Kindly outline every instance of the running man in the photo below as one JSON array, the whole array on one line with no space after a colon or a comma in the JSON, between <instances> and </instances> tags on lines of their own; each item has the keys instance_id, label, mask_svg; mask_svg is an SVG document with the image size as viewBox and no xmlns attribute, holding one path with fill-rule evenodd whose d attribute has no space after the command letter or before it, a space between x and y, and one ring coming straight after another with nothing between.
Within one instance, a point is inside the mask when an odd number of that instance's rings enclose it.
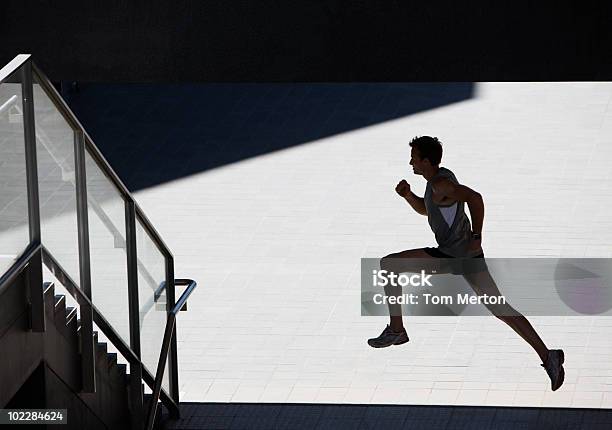
<instances>
[{"instance_id":1,"label":"running man","mask_svg":"<svg viewBox=\"0 0 612 430\"><path fill-rule=\"evenodd\" d=\"M482 196L477 192L459 183L454 175L450 170L440 166L442 155L442 146L438 138L427 136L415 137L410 143L411 151L410 163L415 174L422 176L428 181L423 199L412 193L406 180L401 180L396 187L396 191L418 213L428 217L428 221L438 244L438 248L423 248L406 250L386 256L380 260L381 269L396 274L405 272L448 273L461 274L478 295L487 294L493 296L501 295L484 262L484 255L481 245L481 237L484 215L484 206ZM527 319L509 305L504 305L487 305L488 309L498 318L508 325L532 347L541 359L551 381L551 388L554 392L564 383L564 354L562 350L549 350ZM409 339L402 320L401 305L389 304L390 323L379 336L368 340L368 344L376 349L406 343ZM473 264L465 264L469 269L457 271L457 264L448 264L454 257ZM401 288L388 285L385 289L388 296L401 294ZM464 210L464 202L468 204L473 227Z\"/></svg>"}]
</instances>

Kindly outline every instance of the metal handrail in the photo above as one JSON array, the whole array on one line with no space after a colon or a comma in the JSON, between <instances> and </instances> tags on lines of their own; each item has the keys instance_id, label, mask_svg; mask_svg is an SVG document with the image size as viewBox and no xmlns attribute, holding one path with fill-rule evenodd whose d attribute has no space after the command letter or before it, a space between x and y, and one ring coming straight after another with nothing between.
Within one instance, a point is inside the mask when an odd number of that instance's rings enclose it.
<instances>
[{"instance_id":1,"label":"metal handrail","mask_svg":"<svg viewBox=\"0 0 612 430\"><path fill-rule=\"evenodd\" d=\"M42 249L42 258L43 262L56 278L65 288L77 302L80 305L90 306L93 312L94 321L107 338L128 361L131 365L142 364L143 378L149 387L153 390L155 386L156 379L146 368L138 357L113 328L91 301L83 292L72 278L66 272L59 263L43 245L39 245ZM177 415L179 410L176 403L166 391L162 389L160 396L165 405Z\"/></svg>"},{"instance_id":2,"label":"metal handrail","mask_svg":"<svg viewBox=\"0 0 612 430\"><path fill-rule=\"evenodd\" d=\"M2 291L6 285L10 285L21 272L25 269L27 265L30 261L31 257L35 254L41 249L42 245L39 243L30 243L26 248L20 256L16 260L11 266L0 278L0 291Z\"/></svg>"},{"instance_id":3,"label":"metal handrail","mask_svg":"<svg viewBox=\"0 0 612 430\"><path fill-rule=\"evenodd\" d=\"M197 286L196 281L189 279L175 279L175 285L186 285L188 286L174 306L169 312L167 318L166 326L156 373L154 386L148 413L147 418L146 430L152 430L153 428L157 405L162 387L161 387L171 341L173 336L177 313L182 310L185 305L188 298Z\"/></svg>"},{"instance_id":4,"label":"metal handrail","mask_svg":"<svg viewBox=\"0 0 612 430\"><path fill-rule=\"evenodd\" d=\"M0 83L2 83L10 76L25 64L31 58L31 54L19 54L12 60L1 69L0 70Z\"/></svg>"}]
</instances>

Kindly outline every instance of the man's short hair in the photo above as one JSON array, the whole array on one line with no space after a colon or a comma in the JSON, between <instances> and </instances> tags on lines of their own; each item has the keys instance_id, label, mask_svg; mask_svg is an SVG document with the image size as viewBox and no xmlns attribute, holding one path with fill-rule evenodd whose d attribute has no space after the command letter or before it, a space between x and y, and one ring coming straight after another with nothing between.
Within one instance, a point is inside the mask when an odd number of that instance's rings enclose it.
<instances>
[{"instance_id":1,"label":"man's short hair","mask_svg":"<svg viewBox=\"0 0 612 430\"><path fill-rule=\"evenodd\" d=\"M425 136L420 136L412 139L409 143L410 147L415 147L419 152L421 159L428 159L433 166L437 166L440 164L442 156L442 146L440 142L437 137Z\"/></svg>"}]
</instances>

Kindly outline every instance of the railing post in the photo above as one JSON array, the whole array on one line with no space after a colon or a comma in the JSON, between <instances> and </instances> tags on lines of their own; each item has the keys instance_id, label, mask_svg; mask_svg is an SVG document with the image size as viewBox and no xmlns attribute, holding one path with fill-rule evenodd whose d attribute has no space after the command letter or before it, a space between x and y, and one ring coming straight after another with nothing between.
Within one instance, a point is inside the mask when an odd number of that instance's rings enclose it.
<instances>
[{"instance_id":1,"label":"railing post","mask_svg":"<svg viewBox=\"0 0 612 430\"><path fill-rule=\"evenodd\" d=\"M80 286L86 297L92 300L91 285L90 257L87 200L87 193L84 140L84 133L80 130L74 130L74 137L75 173L76 200L78 235ZM95 358L93 338L93 311L90 305L83 304L80 306L81 320L80 332L82 361L82 391L88 393L96 392L95 369Z\"/></svg>"},{"instance_id":2,"label":"railing post","mask_svg":"<svg viewBox=\"0 0 612 430\"><path fill-rule=\"evenodd\" d=\"M29 232L30 243L40 243L41 239L40 212L37 161L33 90L32 65L31 59L23 64L21 68L21 80L23 111L23 115L27 185ZM32 260L28 269L28 279L29 297L31 309L31 329L36 332L45 332L44 298L42 272L42 262L39 253Z\"/></svg>"},{"instance_id":3,"label":"railing post","mask_svg":"<svg viewBox=\"0 0 612 430\"><path fill-rule=\"evenodd\" d=\"M125 200L126 247L127 264L128 276L127 275L128 285L129 318L130 336L130 347L137 357L141 360L140 327L138 285L138 268L136 234L135 203L130 200ZM139 430L143 428L144 420L144 405L142 385L142 366L141 361L137 363L130 363L130 390L131 428L134 430Z\"/></svg>"},{"instance_id":4,"label":"railing post","mask_svg":"<svg viewBox=\"0 0 612 430\"><path fill-rule=\"evenodd\" d=\"M163 380L163 376L169 353L169 349L174 332L176 316L174 312L170 311L167 316L163 339L159 358L155 376L155 380L150 404L149 404L146 422L146 430L152 430L154 425L157 406Z\"/></svg>"},{"instance_id":5,"label":"railing post","mask_svg":"<svg viewBox=\"0 0 612 430\"><path fill-rule=\"evenodd\" d=\"M176 330L175 335L171 337L170 352L168 359L169 369L169 383L170 395L177 405L179 402L179 393L177 341ZM172 255L166 255L166 282L167 290L166 295L167 299L167 303L166 307L168 314L172 311L176 303L175 284L174 262Z\"/></svg>"},{"instance_id":6,"label":"railing post","mask_svg":"<svg viewBox=\"0 0 612 430\"><path fill-rule=\"evenodd\" d=\"M163 339L155 377L151 402L148 409L146 430L152 430L154 424L157 406L158 401L162 390L163 377L173 337L176 338L175 334L176 314L186 306L186 301L195 289L197 285L192 279L178 279L173 282L173 285L178 282L182 285L187 285L187 289L182 294L177 303L168 311ZM173 402L176 406L170 409L171 417L180 418L180 409L178 403Z\"/></svg>"}]
</instances>

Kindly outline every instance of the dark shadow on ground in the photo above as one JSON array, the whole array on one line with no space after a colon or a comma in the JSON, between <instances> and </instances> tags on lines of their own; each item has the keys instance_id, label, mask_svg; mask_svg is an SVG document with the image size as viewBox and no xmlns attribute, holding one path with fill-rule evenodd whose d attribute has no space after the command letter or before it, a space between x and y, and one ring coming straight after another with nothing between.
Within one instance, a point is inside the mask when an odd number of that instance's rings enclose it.
<instances>
[{"instance_id":1,"label":"dark shadow on ground","mask_svg":"<svg viewBox=\"0 0 612 430\"><path fill-rule=\"evenodd\" d=\"M78 91L69 90L69 85L64 86L63 96L114 169L130 190L134 191L267 153L469 99L473 96L474 83L451 83L367 84L350 84L82 84Z\"/></svg>"},{"instance_id":2,"label":"dark shadow on ground","mask_svg":"<svg viewBox=\"0 0 612 430\"><path fill-rule=\"evenodd\" d=\"M430 430L453 429L539 429L612 429L612 410L561 408L528 408L506 407L464 406L371 405L307 404L218 403L181 403L181 419L177 421L165 421L165 429L292 429L352 429L417 429Z\"/></svg>"}]
</instances>

